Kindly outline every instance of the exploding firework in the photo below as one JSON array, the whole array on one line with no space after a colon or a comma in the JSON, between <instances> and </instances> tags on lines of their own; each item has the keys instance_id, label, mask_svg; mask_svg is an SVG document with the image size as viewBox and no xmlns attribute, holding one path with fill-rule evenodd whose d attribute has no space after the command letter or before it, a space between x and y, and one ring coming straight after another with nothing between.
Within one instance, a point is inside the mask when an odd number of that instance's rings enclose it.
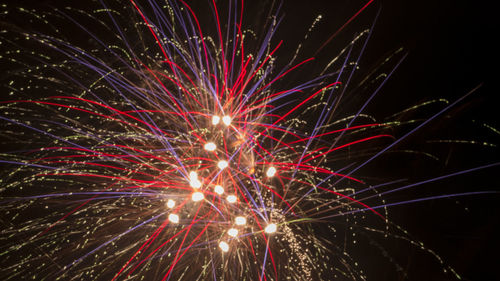
<instances>
[{"instance_id":1,"label":"exploding firework","mask_svg":"<svg viewBox=\"0 0 500 281\"><path fill-rule=\"evenodd\" d=\"M366 107L405 58L405 53L399 49L391 53L367 75L357 79L355 73L372 31L371 26L359 31L331 59L318 61L303 54L303 44L280 58L284 42L276 39L282 18L277 4L252 28L245 26L246 14L244 1L211 1L206 5L176 1L132 1L125 3L118 1L95 1L80 7L26 9L5 4L2 11L11 18L2 27L2 58L8 69L8 79L3 88L7 93L0 102L4 151L0 160L5 167L2 176L2 279L7 280L30 278L41 280L369 280L358 260L361 250L369 248L404 272L379 241L379 237L404 241L428 254L451 277L460 279L459 275L436 254L388 219L388 206L429 199L423 198L386 202L388 195L425 183L421 181L407 182L363 176L360 172L415 132L460 101L432 100L418 104L381 121L365 112ZM426 118L406 116L431 106L442 108ZM340 30L371 5L368 0ZM435 157L422 151L406 151L400 148L399 152ZM319 15L313 22L305 39L322 19ZM315 49L320 52L337 33ZM455 175L451 173L427 181L433 181Z\"/></svg>"}]
</instances>

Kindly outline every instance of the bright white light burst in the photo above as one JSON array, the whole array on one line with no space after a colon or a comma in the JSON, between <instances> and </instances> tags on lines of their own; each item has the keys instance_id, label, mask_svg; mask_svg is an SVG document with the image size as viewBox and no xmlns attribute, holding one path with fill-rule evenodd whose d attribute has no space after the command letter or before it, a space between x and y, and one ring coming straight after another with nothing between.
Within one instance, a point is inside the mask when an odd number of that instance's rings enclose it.
<instances>
[{"instance_id":1,"label":"bright white light burst","mask_svg":"<svg viewBox=\"0 0 500 281\"><path fill-rule=\"evenodd\" d=\"M199 192L194 192L192 195L192 201L196 202L200 201L204 199L204 197L203 193Z\"/></svg>"},{"instance_id":2,"label":"bright white light burst","mask_svg":"<svg viewBox=\"0 0 500 281\"><path fill-rule=\"evenodd\" d=\"M212 123L213 125L217 125L220 121L220 117L216 115L212 116Z\"/></svg>"},{"instance_id":3,"label":"bright white light burst","mask_svg":"<svg viewBox=\"0 0 500 281\"><path fill-rule=\"evenodd\" d=\"M265 227L264 231L267 233L272 233L276 232L277 228L276 224L272 223L270 224L269 224Z\"/></svg>"},{"instance_id":4,"label":"bright white light burst","mask_svg":"<svg viewBox=\"0 0 500 281\"><path fill-rule=\"evenodd\" d=\"M227 196L227 201L230 203L235 203L237 201L237 197L234 195L231 195Z\"/></svg>"},{"instance_id":5,"label":"bright white light burst","mask_svg":"<svg viewBox=\"0 0 500 281\"><path fill-rule=\"evenodd\" d=\"M223 252L227 252L229 250L229 246L226 242L222 241L219 244L219 246Z\"/></svg>"},{"instance_id":6,"label":"bright white light burst","mask_svg":"<svg viewBox=\"0 0 500 281\"><path fill-rule=\"evenodd\" d=\"M277 171L275 167L269 167L266 173L267 177L273 177L276 173Z\"/></svg>"},{"instance_id":7,"label":"bright white light burst","mask_svg":"<svg viewBox=\"0 0 500 281\"><path fill-rule=\"evenodd\" d=\"M190 186L196 189L200 188L202 184L198 177L197 173L193 171L191 171L189 175L190 177Z\"/></svg>"},{"instance_id":8,"label":"bright white light burst","mask_svg":"<svg viewBox=\"0 0 500 281\"><path fill-rule=\"evenodd\" d=\"M170 222L174 223L178 223L179 221L179 216L176 214L169 214L168 218Z\"/></svg>"},{"instance_id":9,"label":"bright white light burst","mask_svg":"<svg viewBox=\"0 0 500 281\"><path fill-rule=\"evenodd\" d=\"M232 121L230 116L223 116L222 120L225 125L228 126L231 124L231 120Z\"/></svg>"},{"instance_id":10,"label":"bright white light burst","mask_svg":"<svg viewBox=\"0 0 500 281\"><path fill-rule=\"evenodd\" d=\"M241 216L239 216L235 218L235 221L236 225L245 225L246 223L246 218Z\"/></svg>"},{"instance_id":11,"label":"bright white light burst","mask_svg":"<svg viewBox=\"0 0 500 281\"><path fill-rule=\"evenodd\" d=\"M167 204L166 204L169 209L170 207L170 209L174 207L175 205L175 201L171 199L168 199Z\"/></svg>"},{"instance_id":12,"label":"bright white light burst","mask_svg":"<svg viewBox=\"0 0 500 281\"><path fill-rule=\"evenodd\" d=\"M229 229L227 233L228 233L228 235L232 237L236 237L238 234L238 230L234 228L230 228L232 229Z\"/></svg>"},{"instance_id":13,"label":"bright white light burst","mask_svg":"<svg viewBox=\"0 0 500 281\"><path fill-rule=\"evenodd\" d=\"M212 142L208 142L204 145L204 149L208 151L215 151L216 147L216 145Z\"/></svg>"},{"instance_id":14,"label":"bright white light burst","mask_svg":"<svg viewBox=\"0 0 500 281\"><path fill-rule=\"evenodd\" d=\"M217 165L220 170L221 168L221 170L227 167L228 167L228 162L224 160L220 160L222 161L219 161Z\"/></svg>"},{"instance_id":15,"label":"bright white light burst","mask_svg":"<svg viewBox=\"0 0 500 281\"><path fill-rule=\"evenodd\" d=\"M202 183L198 180L193 180L191 181L190 182L190 186L197 189L201 187Z\"/></svg>"},{"instance_id":16,"label":"bright white light burst","mask_svg":"<svg viewBox=\"0 0 500 281\"><path fill-rule=\"evenodd\" d=\"M222 186L218 185L217 184L214 188L215 193L220 194L218 195L222 195L224 192L224 188Z\"/></svg>"}]
</instances>

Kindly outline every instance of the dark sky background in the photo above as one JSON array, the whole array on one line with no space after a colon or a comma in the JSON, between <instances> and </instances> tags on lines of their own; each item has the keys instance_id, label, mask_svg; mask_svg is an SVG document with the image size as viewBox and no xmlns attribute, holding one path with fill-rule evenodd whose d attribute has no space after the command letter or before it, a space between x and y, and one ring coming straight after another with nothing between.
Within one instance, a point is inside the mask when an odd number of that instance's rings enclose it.
<instances>
[{"instance_id":1,"label":"dark sky background","mask_svg":"<svg viewBox=\"0 0 500 281\"><path fill-rule=\"evenodd\" d=\"M390 107L402 107L427 98L442 97L455 100L480 84L484 85L447 114L445 121L430 123L438 130L425 130L421 133L432 139L436 131L441 131L442 138L471 139L482 140L497 144L500 136L481 130L471 129L471 120L483 121L498 129L497 92L491 79L495 67L493 63L494 55L492 35L495 25L491 7L472 1L375 1L358 22L351 23L352 30L365 19L373 19L374 12L381 6L381 13L362 63L369 65L381 58L388 52L401 46L408 50L408 57L380 93L383 97L378 101L392 101L379 110L391 112ZM499 267L500 261L498 257L500 232L498 195L461 198L457 200L447 199L391 208L391 214L396 222L406 227L415 238L422 241L437 253L467 280L500 280ZM499 157L498 149L486 149L471 145L451 145L437 148L448 152L446 166L436 167L440 172L421 167L416 169L417 173L432 175L436 172L446 173L497 161ZM427 185L413 194L417 197L423 197L441 189L450 193L468 190L499 190L499 179L494 176L498 171L498 167ZM406 252L395 253L396 258L406 256L410 280L448 280L441 275L432 258L420 255L416 251ZM394 276L383 274L384 268L374 268L375 275L368 280L397 280ZM358 8L362 2L355 4L351 1L347 6L343 22ZM341 16L345 13L335 13L335 1L325 4L331 12ZM311 5L321 11L322 7Z\"/></svg>"},{"instance_id":2,"label":"dark sky background","mask_svg":"<svg viewBox=\"0 0 500 281\"><path fill-rule=\"evenodd\" d=\"M492 38L496 24L492 6L472 1L374 1L374 2L319 53L320 57L345 46L355 33L371 25L379 8L380 14L365 53L360 63L360 73L378 63L394 50L403 47L408 56L367 109L377 115L386 116L422 101L435 98L444 98L454 101L479 85L479 89L437 120L418 132L405 143L411 146L426 140L439 139L473 140L499 144L500 136L477 125L485 123L499 129L497 89L493 80L495 50ZM389 210L393 220L408 230L416 240L421 241L440 256L466 280L500 280L499 266L500 208L498 195L487 195L438 200L394 207ZM311 41L323 43L368 1L306 1L285 1L283 9L285 17L280 36L301 40L303 33L318 13L324 15L324 21ZM433 146L430 150L441 157L440 164L421 162L411 158L402 157L394 162L382 162L385 169L401 166L414 168L415 179L429 178L498 161L500 153L498 148L487 148L476 145L451 145ZM413 198L480 190L499 190L500 183L496 175L500 170L496 167L425 185L409 193ZM441 268L433 257L423 254L416 249L410 250L401 243L387 246L391 255L399 260L408 272L408 280L449 280L450 276L441 274ZM402 280L390 265L385 266L375 263L373 267L368 266L369 280ZM314 53L319 45L309 45L306 50Z\"/></svg>"},{"instance_id":3,"label":"dark sky background","mask_svg":"<svg viewBox=\"0 0 500 281\"><path fill-rule=\"evenodd\" d=\"M380 62L389 53L401 47L409 54L373 102L374 108L369 107L376 115L387 116L423 100L439 97L455 100L482 83L479 89L438 121L429 124L430 128L409 139L410 144L423 139L450 138L483 141L499 145L500 136L479 128L478 124L483 122L499 129L496 84L492 73L498 66L493 63L496 52L492 37L496 36L497 18L494 7L475 1L407 1L385 0L376 1L321 51L317 57L329 57L345 45L355 33L371 25L379 8L380 14L365 53L360 63L360 73ZM416 240L423 242L467 280L500 280L499 238L500 234L500 213L499 194L433 201L390 208L392 219L410 232ZM311 42L323 43L328 38L368 1L314 1L285 0L282 11L285 17L276 39L283 39L287 45L282 49L290 51L300 42L316 15L323 14L324 21L313 35ZM499 148L486 148L476 145L453 145L431 146L432 151L445 156L442 163L429 166L424 163L405 163L413 159L400 158L402 167L416 165L415 178L427 178L499 161ZM457 192L499 189L498 167L485 170L426 185L410 195L415 198ZM394 244L387 247L391 254L399 259L409 274L408 280L449 280L440 273L441 268L430 255L423 255L416 250L408 252L407 248ZM368 266L369 280L401 280L391 267ZM305 46L304 53L314 53L319 46L314 44ZM259 9L260 4L248 3L249 15ZM59 1L43 1L50 5L60 5ZM391 167L396 168L394 162L390 162L385 168ZM24 1L28 6L38 1Z\"/></svg>"}]
</instances>

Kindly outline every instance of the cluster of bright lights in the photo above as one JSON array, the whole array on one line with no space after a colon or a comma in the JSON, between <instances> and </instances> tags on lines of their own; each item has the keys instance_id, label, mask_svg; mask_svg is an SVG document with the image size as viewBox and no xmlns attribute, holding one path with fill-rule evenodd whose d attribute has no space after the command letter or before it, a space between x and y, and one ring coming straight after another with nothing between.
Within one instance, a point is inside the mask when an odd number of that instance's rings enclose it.
<instances>
[{"instance_id":1,"label":"cluster of bright lights","mask_svg":"<svg viewBox=\"0 0 500 281\"><path fill-rule=\"evenodd\" d=\"M202 189L204 184L197 171L190 171L188 177L189 186L193 189L190 200L194 202L199 202L205 199L205 195ZM244 228L247 223L247 218L241 215L234 217L234 225L227 230L227 235L232 238L237 238L241 231L237 228ZM211 119L212 126L218 125L221 121L226 126L231 125L232 117L225 115L222 118L214 114ZM203 145L203 149L208 152L214 152L217 150L217 146L213 141L208 141ZM215 184L213 187L213 192L219 196L222 196L225 192L225 188L219 184ZM229 241L225 241L221 240L218 245L222 252L228 252L230 249ZM265 227L264 232L268 234L274 233L277 229L277 224L271 223ZM225 201L230 204L234 204L238 202L238 197L234 194L230 194L225 197ZM221 171L229 167L229 162L225 160L219 160L216 166ZM173 223L179 223L180 218L178 214L172 213L168 216L169 221ZM268 177L272 177L276 175L277 169L271 166L267 170L265 174ZM177 203L172 199L168 199L166 205L169 209L173 209ZM212 185L208 181L207 186Z\"/></svg>"},{"instance_id":2,"label":"cluster of bright lights","mask_svg":"<svg viewBox=\"0 0 500 281\"><path fill-rule=\"evenodd\" d=\"M246 219L246 218L242 216L239 216L235 218L235 221L236 225L245 225L247 220Z\"/></svg>"},{"instance_id":3,"label":"cluster of bright lights","mask_svg":"<svg viewBox=\"0 0 500 281\"><path fill-rule=\"evenodd\" d=\"M227 126L231 125L232 118L229 116L226 115L222 117L222 122ZM212 124L215 125L219 124L221 120L220 116L216 115L213 115L212 118Z\"/></svg>"},{"instance_id":4,"label":"cluster of bright lights","mask_svg":"<svg viewBox=\"0 0 500 281\"><path fill-rule=\"evenodd\" d=\"M235 225L241 227L247 225L247 219L243 216L237 216L234 221ZM276 232L277 228L276 224L272 223L266 226L264 231L269 234ZM231 237L235 238L239 235L239 230L232 227L227 231L227 235ZM219 248L224 252L228 252L230 248L228 242L224 241L220 241ZM209 142L204 145L205 150L210 151L214 151L216 148L216 144ZM224 160L222 160L217 163L217 167L222 170L228 167L229 163ZM227 202L232 204L237 202L237 196L232 194L226 197ZM232 118L229 116L222 116L222 122L227 126L231 125ZM216 194L221 195L224 193L224 189L221 185L217 185L213 188ZM270 167L266 173L267 177L273 177L277 171L275 167ZM212 118L212 124L215 125L219 124L221 118L215 114Z\"/></svg>"}]
</instances>

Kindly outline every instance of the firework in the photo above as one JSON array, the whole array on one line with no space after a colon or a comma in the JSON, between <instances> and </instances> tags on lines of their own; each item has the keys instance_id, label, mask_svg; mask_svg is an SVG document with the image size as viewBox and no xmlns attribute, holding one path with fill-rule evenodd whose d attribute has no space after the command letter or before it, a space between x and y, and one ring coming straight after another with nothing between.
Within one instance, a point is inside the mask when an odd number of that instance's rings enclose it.
<instances>
[{"instance_id":1,"label":"firework","mask_svg":"<svg viewBox=\"0 0 500 281\"><path fill-rule=\"evenodd\" d=\"M360 179L357 172L458 102L450 103L423 121L402 118L403 114L445 101L441 100L425 102L396 115L388 121L379 121L363 111L406 56L400 49L394 52L357 86L366 93L358 107L341 110L348 95L355 71L371 34L371 26L360 31L331 59L316 63L311 56L305 59L300 45L286 61L278 56L284 43L274 37L280 25L279 6L265 17L264 30L246 28L244 1L212 2L204 7L181 1L132 1L125 3L118 1L93 2L84 7L26 9L4 5L4 12L31 19L29 24L13 21L4 27L2 45L8 46L1 55L8 67L7 95L0 104L4 145L9 147L0 159L6 168L2 180L2 217L9 217L2 232L2 275L4 280L31 278L38 280L364 280L368 277L357 263L357 245L364 241L381 249L376 240L355 236L370 232L403 240L422 249L453 277L460 278L442 259L388 219L386 195L424 183L404 184L400 181ZM346 25L370 5L369 1L360 7ZM411 129L400 133L399 128L415 124ZM299 76L314 68L314 75ZM318 16L311 29L320 21Z\"/></svg>"}]
</instances>

